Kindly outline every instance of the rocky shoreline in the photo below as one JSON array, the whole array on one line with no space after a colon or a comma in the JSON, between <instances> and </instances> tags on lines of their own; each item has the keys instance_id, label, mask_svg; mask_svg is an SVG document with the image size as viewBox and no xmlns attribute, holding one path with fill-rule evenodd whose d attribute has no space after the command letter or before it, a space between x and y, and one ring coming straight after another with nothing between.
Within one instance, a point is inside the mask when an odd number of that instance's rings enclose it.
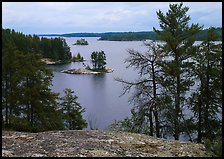
<instances>
[{"instance_id":1,"label":"rocky shoreline","mask_svg":"<svg viewBox=\"0 0 224 159\"><path fill-rule=\"evenodd\" d=\"M55 61L49 58L42 58L41 61L48 65L53 65L62 63L61 62L61 60Z\"/></svg>"},{"instance_id":2,"label":"rocky shoreline","mask_svg":"<svg viewBox=\"0 0 224 159\"><path fill-rule=\"evenodd\" d=\"M203 144L197 144L189 142L185 142L161 139L141 134L130 133L124 132L117 132L94 130L85 131L83 130L67 130L65 131L51 131L36 133L21 132L9 131L2 131L2 156L5 157L129 157L197 157L211 157L214 155L207 152Z\"/></svg>"},{"instance_id":3,"label":"rocky shoreline","mask_svg":"<svg viewBox=\"0 0 224 159\"><path fill-rule=\"evenodd\" d=\"M101 71L97 71L89 69L73 68L75 69L64 70L60 71L63 73L76 74L96 74L105 73L109 73L113 72L113 69L109 68L107 68Z\"/></svg>"}]
</instances>

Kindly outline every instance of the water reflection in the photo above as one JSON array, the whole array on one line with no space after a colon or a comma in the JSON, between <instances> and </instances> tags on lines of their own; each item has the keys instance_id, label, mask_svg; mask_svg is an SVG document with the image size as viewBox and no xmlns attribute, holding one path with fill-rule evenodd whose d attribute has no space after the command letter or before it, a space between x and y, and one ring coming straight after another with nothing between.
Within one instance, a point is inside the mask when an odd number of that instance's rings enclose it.
<instances>
[{"instance_id":1,"label":"water reflection","mask_svg":"<svg viewBox=\"0 0 224 159\"><path fill-rule=\"evenodd\" d=\"M101 74L92 75L91 79L92 85L94 89L103 89L105 87L106 77L105 73L99 73Z\"/></svg>"}]
</instances>

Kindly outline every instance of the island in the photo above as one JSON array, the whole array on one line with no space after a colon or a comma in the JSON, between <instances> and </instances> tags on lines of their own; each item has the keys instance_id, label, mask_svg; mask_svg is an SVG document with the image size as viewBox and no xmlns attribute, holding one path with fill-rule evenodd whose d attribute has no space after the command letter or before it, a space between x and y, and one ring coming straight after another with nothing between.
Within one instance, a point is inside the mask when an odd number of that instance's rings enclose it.
<instances>
[{"instance_id":1,"label":"island","mask_svg":"<svg viewBox=\"0 0 224 159\"><path fill-rule=\"evenodd\" d=\"M77 40L75 44L72 45L88 45L88 43L85 39L81 38L80 40Z\"/></svg>"},{"instance_id":2,"label":"island","mask_svg":"<svg viewBox=\"0 0 224 159\"><path fill-rule=\"evenodd\" d=\"M81 56L79 52L78 53L78 54L74 56L73 55L72 61L75 62L82 62L86 60Z\"/></svg>"},{"instance_id":3,"label":"island","mask_svg":"<svg viewBox=\"0 0 224 159\"><path fill-rule=\"evenodd\" d=\"M90 69L84 68L86 69L79 68L76 68L72 69L64 70L60 71L63 73L76 74L95 74L106 73L110 73L114 71L114 70L110 68L100 69Z\"/></svg>"}]
</instances>

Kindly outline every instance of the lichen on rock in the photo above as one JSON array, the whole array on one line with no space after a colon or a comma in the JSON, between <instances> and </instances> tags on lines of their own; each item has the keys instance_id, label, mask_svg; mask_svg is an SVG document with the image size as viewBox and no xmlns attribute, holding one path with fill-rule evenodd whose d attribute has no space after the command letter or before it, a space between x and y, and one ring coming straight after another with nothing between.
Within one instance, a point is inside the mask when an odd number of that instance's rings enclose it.
<instances>
[{"instance_id":1,"label":"lichen on rock","mask_svg":"<svg viewBox=\"0 0 224 159\"><path fill-rule=\"evenodd\" d=\"M125 132L115 132L109 131L91 130L87 131L81 130L67 130L63 131L51 131L36 133L21 132L9 131L2 131L2 156L5 157L102 157L123 157L127 156L136 157L193 157L209 157L214 156L207 152L204 146L205 145L188 142L173 141L162 139L157 138L145 135Z\"/></svg>"}]
</instances>

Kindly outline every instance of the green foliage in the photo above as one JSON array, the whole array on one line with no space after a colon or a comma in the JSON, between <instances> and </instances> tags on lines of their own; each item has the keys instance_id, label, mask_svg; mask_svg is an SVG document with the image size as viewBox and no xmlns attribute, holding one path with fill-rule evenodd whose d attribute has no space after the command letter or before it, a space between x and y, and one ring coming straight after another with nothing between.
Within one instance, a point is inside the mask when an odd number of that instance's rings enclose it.
<instances>
[{"instance_id":1,"label":"green foliage","mask_svg":"<svg viewBox=\"0 0 224 159\"><path fill-rule=\"evenodd\" d=\"M75 95L73 95L74 91L71 91L73 90L67 88L67 89L64 90L65 96L61 98L62 102L60 105L61 105L61 110L63 114L63 118L66 129L73 130L80 130L88 126L86 122L82 117L82 113L85 112L85 109L81 107L81 105L77 102L77 98L79 98Z\"/></svg>"},{"instance_id":2,"label":"green foliage","mask_svg":"<svg viewBox=\"0 0 224 159\"><path fill-rule=\"evenodd\" d=\"M21 33L16 33L12 30L7 29L2 31L3 35L2 62L2 121L4 128L12 130L34 132L54 130L61 130L65 128L64 122L64 116L68 115L72 122L71 128L80 129L86 124L83 120L81 114L84 110L80 106L76 106L69 114L65 114L61 111L57 102L59 94L52 92L49 87L51 84L53 76L52 70L46 67L44 63L41 61L42 57L40 54L41 50L37 43L32 43L32 36L25 36ZM55 45L59 45L58 50L56 46L51 47L56 52L65 49L59 44L64 41L56 38L54 42L50 40L43 39L43 41L52 44L56 41ZM38 41L38 37L34 36L34 41ZM63 102L66 103L66 98ZM56 55L60 58L59 54Z\"/></svg>"},{"instance_id":3,"label":"green foliage","mask_svg":"<svg viewBox=\"0 0 224 159\"><path fill-rule=\"evenodd\" d=\"M80 54L79 52L77 55L72 58L72 61L75 62L83 62L84 60L84 59Z\"/></svg>"},{"instance_id":4,"label":"green foliage","mask_svg":"<svg viewBox=\"0 0 224 159\"><path fill-rule=\"evenodd\" d=\"M183 2L179 4L170 4L168 12L164 14L159 10L157 14L159 21L161 30L156 30L154 27L154 31L160 36L158 37L166 43L162 46L160 46L163 54L165 58L161 63L161 71L160 78L163 79L161 83L162 87L164 87L164 93L170 93L171 96L170 111L168 112L172 113L172 118L168 117L167 124L171 128L171 132L173 133L176 140L178 140L181 131L181 127L180 125L182 117L181 117L183 106L185 102L185 94L193 83L189 69L193 65L187 60L191 57L195 50L193 45L195 41L195 35L202 29L197 24L193 24L189 27L188 25L190 18L187 14L189 8L183 6ZM166 60L170 58L174 60ZM170 113L165 113L168 115ZM182 78L187 77L189 78Z\"/></svg>"},{"instance_id":5,"label":"green foliage","mask_svg":"<svg viewBox=\"0 0 224 159\"><path fill-rule=\"evenodd\" d=\"M74 45L88 45L88 42L84 39L81 38L79 41L78 39Z\"/></svg>"},{"instance_id":6,"label":"green foliage","mask_svg":"<svg viewBox=\"0 0 224 159\"><path fill-rule=\"evenodd\" d=\"M20 51L33 53L40 54L41 54L43 58L50 58L57 61L58 60L60 60L64 62L70 60L71 58L71 54L70 49L65 40L66 39L60 38L53 38L49 39L44 37L39 38L37 35L30 36L32 35L23 35L25 34L15 32L12 28L12 30L8 29L2 29L2 33L3 37L2 38L3 42L2 43L4 49L4 45L8 45L10 43L16 46Z\"/></svg>"},{"instance_id":7,"label":"green foliage","mask_svg":"<svg viewBox=\"0 0 224 159\"><path fill-rule=\"evenodd\" d=\"M124 84L124 93L128 92L133 86L135 89L131 100L134 104L131 118L116 122L111 125L112 129L129 131L154 135L156 128L156 137L162 136L166 137L167 135L172 136L178 141L180 134L184 134L188 136L190 141L196 141L200 143L207 139L214 143L220 140L222 133L221 129L222 123L221 119L222 99L222 44L216 41L220 39L216 32L215 28L207 29L205 39L200 45L193 45L202 28L197 24L188 25L190 17L186 14L189 8L179 4L170 4L168 12L164 14L160 11L157 12L161 30L154 29L164 44L156 44L152 42L146 45L149 49L148 53L143 54L132 49L128 50L130 56L124 61L129 63L128 67L135 67L138 71L140 78L134 82L125 81L120 79L115 79ZM212 148L212 144L208 144L210 149L214 152L220 155L220 143ZM189 108L190 112L186 114L185 109ZM191 92L191 97L188 96Z\"/></svg>"},{"instance_id":8,"label":"green foliage","mask_svg":"<svg viewBox=\"0 0 224 159\"><path fill-rule=\"evenodd\" d=\"M200 44L196 53L193 57L194 62L195 62L194 66L192 70L196 79L200 82L199 86L196 91L192 95L189 101L189 108L194 112L194 116L196 119L195 123L197 126L198 138L198 142L200 142L204 139L214 140L218 137L219 138L221 134L219 133L221 129L221 120L219 116L222 105L222 88L221 90L222 82L222 65L221 67L222 59L222 45L216 42L217 38L217 33L216 35L213 27L208 30L208 34L205 41Z\"/></svg>"},{"instance_id":9,"label":"green foliage","mask_svg":"<svg viewBox=\"0 0 224 159\"><path fill-rule=\"evenodd\" d=\"M102 40L119 41L140 41L149 39L152 40L161 40L157 33L152 31L148 31L150 32L122 32L110 34L105 34L101 35L100 39L98 40ZM206 30L202 30L198 33L197 33L195 37L197 41L201 41L206 39L206 35L208 34L208 29L204 29ZM218 40L221 41L222 39L222 28L215 28L215 31L219 36Z\"/></svg>"},{"instance_id":10,"label":"green foliage","mask_svg":"<svg viewBox=\"0 0 224 159\"><path fill-rule=\"evenodd\" d=\"M108 130L113 131L121 131L132 132L131 127L132 129L132 125L131 118L130 120L127 116L126 118L122 120L116 121L113 123L109 125Z\"/></svg>"},{"instance_id":11,"label":"green foliage","mask_svg":"<svg viewBox=\"0 0 224 159\"><path fill-rule=\"evenodd\" d=\"M4 60L2 64L2 90L3 94L2 98L3 104L2 111L4 115L4 125L14 127L21 125L21 129L27 129L27 131L37 131L57 129L61 129L62 125L58 116L54 116L56 111L56 102L57 94L50 92L52 91L48 88L51 83L53 76L51 70L46 68L44 64L41 61L41 56L38 54L21 51L13 43L9 43L3 46L3 58ZM27 122L22 124L21 122L15 123L14 118L21 121L25 120L22 118L26 118Z\"/></svg>"},{"instance_id":12,"label":"green foliage","mask_svg":"<svg viewBox=\"0 0 224 159\"><path fill-rule=\"evenodd\" d=\"M106 61L106 56L104 52L105 51L96 52L98 51L94 52L96 51L92 52L91 57L91 61L93 65L93 68L96 69L102 69L100 70L105 69Z\"/></svg>"},{"instance_id":13,"label":"green foliage","mask_svg":"<svg viewBox=\"0 0 224 159\"><path fill-rule=\"evenodd\" d=\"M116 121L113 123L109 125L108 130L113 131L123 131L127 132L138 133L150 135L150 128L147 122L142 118L141 117L139 112L133 110L132 108L132 116L130 118L126 117L126 118L122 120Z\"/></svg>"},{"instance_id":14,"label":"green foliage","mask_svg":"<svg viewBox=\"0 0 224 159\"><path fill-rule=\"evenodd\" d=\"M42 36L52 36L71 37L100 37L99 40L103 40L118 41L140 41L148 39L153 40L160 40L159 37L156 32L152 31L143 31L141 32L115 32L97 33L79 33L61 34L51 34L39 35ZM201 41L206 39L207 31L209 30L205 29L196 34L196 37L195 37L197 41ZM219 39L217 40L221 41L222 39L222 28L215 28L215 32L219 35Z\"/></svg>"},{"instance_id":15,"label":"green foliage","mask_svg":"<svg viewBox=\"0 0 224 159\"><path fill-rule=\"evenodd\" d=\"M106 34L101 36L99 40L103 40L118 41L131 41L146 40L146 39L157 40L158 38L157 34L154 32L120 32L122 33Z\"/></svg>"}]
</instances>

